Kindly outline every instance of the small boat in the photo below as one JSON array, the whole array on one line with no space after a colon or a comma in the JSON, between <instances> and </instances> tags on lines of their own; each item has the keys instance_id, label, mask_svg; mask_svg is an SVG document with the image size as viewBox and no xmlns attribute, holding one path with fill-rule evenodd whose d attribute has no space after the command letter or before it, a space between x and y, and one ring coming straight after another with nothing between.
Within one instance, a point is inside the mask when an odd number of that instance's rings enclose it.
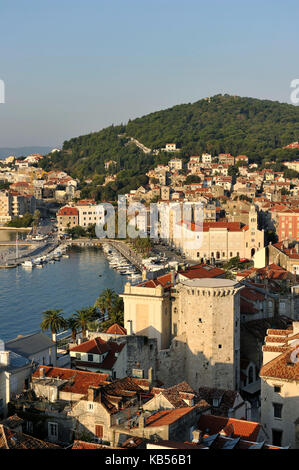
<instances>
[{"instance_id":1,"label":"small boat","mask_svg":"<svg viewBox=\"0 0 299 470\"><path fill-rule=\"evenodd\" d=\"M62 257L65 258L69 258L69 255L67 254L63 254Z\"/></svg>"},{"instance_id":2,"label":"small boat","mask_svg":"<svg viewBox=\"0 0 299 470\"><path fill-rule=\"evenodd\" d=\"M30 261L32 260L26 260L28 261L24 261L22 264L22 267L26 268L30 268L30 269L34 267L35 266L34 262Z\"/></svg>"}]
</instances>

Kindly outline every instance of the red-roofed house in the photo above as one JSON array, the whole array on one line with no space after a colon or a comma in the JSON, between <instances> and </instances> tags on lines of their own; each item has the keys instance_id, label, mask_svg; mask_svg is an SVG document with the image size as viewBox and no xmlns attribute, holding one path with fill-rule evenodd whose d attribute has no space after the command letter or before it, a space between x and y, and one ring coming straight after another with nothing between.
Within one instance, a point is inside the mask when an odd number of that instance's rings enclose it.
<instances>
[{"instance_id":1,"label":"red-roofed house","mask_svg":"<svg viewBox=\"0 0 299 470\"><path fill-rule=\"evenodd\" d=\"M64 233L68 229L79 225L79 214L78 210L74 207L63 206L57 213L58 233Z\"/></svg>"},{"instance_id":2,"label":"red-roofed house","mask_svg":"<svg viewBox=\"0 0 299 470\"><path fill-rule=\"evenodd\" d=\"M293 328L286 330L267 330L266 344L263 348L263 365L260 372L261 382L261 421L267 433L269 441L272 445L285 446L289 446L293 449L299 449L299 322L293 322Z\"/></svg>"},{"instance_id":3,"label":"red-roofed house","mask_svg":"<svg viewBox=\"0 0 299 470\"><path fill-rule=\"evenodd\" d=\"M204 222L200 225L184 221L180 221L177 225L177 229L172 241L174 245L182 251L188 259L198 260L201 259L215 259L221 261L225 261L237 256L244 258L251 259L256 252L264 247L264 231L258 229L257 220L257 213L254 205L252 205L249 212L249 225L244 225L239 222Z\"/></svg>"},{"instance_id":4,"label":"red-roofed house","mask_svg":"<svg viewBox=\"0 0 299 470\"><path fill-rule=\"evenodd\" d=\"M212 435L218 434L229 437L235 438L239 437L249 441L265 441L265 434L261 424L257 422L248 421L240 419L230 418L219 416L205 414L200 417L198 424L198 429L204 433Z\"/></svg>"},{"instance_id":5,"label":"red-roofed house","mask_svg":"<svg viewBox=\"0 0 299 470\"><path fill-rule=\"evenodd\" d=\"M125 343L118 344L117 342L111 341L105 341L99 337L95 338L78 345L70 348L70 355L72 363L72 367L75 367L76 369L90 371L106 373L113 378L121 378L126 376L126 371L127 367L125 349Z\"/></svg>"},{"instance_id":6,"label":"red-roofed house","mask_svg":"<svg viewBox=\"0 0 299 470\"><path fill-rule=\"evenodd\" d=\"M106 443L102 441L110 442L113 446L118 445L118 435L111 429L116 423L127 422L130 417L136 418L136 413L141 405L152 396L149 391L149 383L145 380L128 377L111 381L107 381L109 375L76 370L42 366L33 374L32 383L32 388L38 400L28 400L29 415L25 412L23 417L26 422L30 422L33 410L38 414L43 415L39 429L44 433L48 434L48 439L54 442L71 442L75 439L80 439L84 436L95 442Z\"/></svg>"}]
</instances>

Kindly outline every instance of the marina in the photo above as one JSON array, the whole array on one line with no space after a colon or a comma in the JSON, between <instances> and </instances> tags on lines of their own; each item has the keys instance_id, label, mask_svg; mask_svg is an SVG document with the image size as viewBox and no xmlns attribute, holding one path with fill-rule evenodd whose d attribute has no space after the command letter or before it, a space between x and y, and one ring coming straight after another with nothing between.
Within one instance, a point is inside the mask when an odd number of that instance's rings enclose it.
<instances>
[{"instance_id":1,"label":"marina","mask_svg":"<svg viewBox=\"0 0 299 470\"><path fill-rule=\"evenodd\" d=\"M72 246L67 251L69 258L59 257L60 261L51 260L40 269L36 266L32 268L25 268L19 265L16 269L0 270L0 339L7 340L20 334L24 334L39 330L42 319L42 312L49 309L62 309L66 318L77 310L93 304L101 292L107 288L113 288L117 293L121 293L128 279L117 271L111 268L103 252L97 248L90 247L86 248Z\"/></svg>"},{"instance_id":2,"label":"marina","mask_svg":"<svg viewBox=\"0 0 299 470\"><path fill-rule=\"evenodd\" d=\"M103 251L108 261L110 267L115 270L121 275L127 278L133 285L137 284L142 281L142 276L139 269L124 256L110 243L103 243Z\"/></svg>"}]
</instances>

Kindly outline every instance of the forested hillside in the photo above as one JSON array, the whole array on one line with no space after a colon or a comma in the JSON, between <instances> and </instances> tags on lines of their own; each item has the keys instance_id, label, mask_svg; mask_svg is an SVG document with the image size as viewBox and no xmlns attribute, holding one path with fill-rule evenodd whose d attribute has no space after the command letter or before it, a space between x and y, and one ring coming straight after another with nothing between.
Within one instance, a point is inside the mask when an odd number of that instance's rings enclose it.
<instances>
[{"instance_id":1,"label":"forested hillside","mask_svg":"<svg viewBox=\"0 0 299 470\"><path fill-rule=\"evenodd\" d=\"M105 172L104 162L111 159L118 163L112 172L118 172L117 182L111 183L106 187L104 197L110 198L114 193L127 191L147 182L144 173L158 162L166 162L170 157L164 153L157 155L145 154L128 139L134 137L151 149L163 148L166 143L176 143L181 150L180 156L199 155L206 151L215 155L219 153L229 153L233 155L246 154L251 161L261 162L269 160L281 161L285 159L299 159L299 150L283 150L282 147L299 139L299 107L282 103L259 99L217 95L209 99L203 99L195 103L178 105L168 109L155 112L128 122L128 125L111 126L98 132L75 138L64 142L62 151L49 158L44 158L43 165L45 169L55 168L64 169L75 177L83 178L92 177L95 183L102 184Z\"/></svg>"}]
</instances>

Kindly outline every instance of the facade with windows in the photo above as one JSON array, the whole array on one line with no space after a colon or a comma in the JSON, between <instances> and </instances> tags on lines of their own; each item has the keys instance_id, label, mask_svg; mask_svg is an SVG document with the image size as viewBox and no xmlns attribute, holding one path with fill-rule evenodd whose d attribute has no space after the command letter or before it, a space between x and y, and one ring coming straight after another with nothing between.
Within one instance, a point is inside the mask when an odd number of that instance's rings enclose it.
<instances>
[{"instance_id":1,"label":"facade with windows","mask_svg":"<svg viewBox=\"0 0 299 470\"><path fill-rule=\"evenodd\" d=\"M235 257L251 259L257 251L261 250L264 246L264 230L259 230L257 222L257 213L254 206L252 206L249 213L249 225L244 225L238 222L203 222L202 225L182 221L177 224L179 228L173 237L173 243L190 259L202 261L216 259L214 260L225 261Z\"/></svg>"},{"instance_id":2,"label":"facade with windows","mask_svg":"<svg viewBox=\"0 0 299 470\"><path fill-rule=\"evenodd\" d=\"M75 206L78 211L78 224L82 227L86 228L90 225L102 223L104 219L105 212L103 206L94 202L86 202L82 201Z\"/></svg>"},{"instance_id":3,"label":"facade with windows","mask_svg":"<svg viewBox=\"0 0 299 470\"><path fill-rule=\"evenodd\" d=\"M299 363L298 359L299 353L299 322L293 322L293 329L283 330L267 330L266 344L263 347L263 366L260 372L261 382L261 421L267 434L270 443L274 445L299 449Z\"/></svg>"}]
</instances>

